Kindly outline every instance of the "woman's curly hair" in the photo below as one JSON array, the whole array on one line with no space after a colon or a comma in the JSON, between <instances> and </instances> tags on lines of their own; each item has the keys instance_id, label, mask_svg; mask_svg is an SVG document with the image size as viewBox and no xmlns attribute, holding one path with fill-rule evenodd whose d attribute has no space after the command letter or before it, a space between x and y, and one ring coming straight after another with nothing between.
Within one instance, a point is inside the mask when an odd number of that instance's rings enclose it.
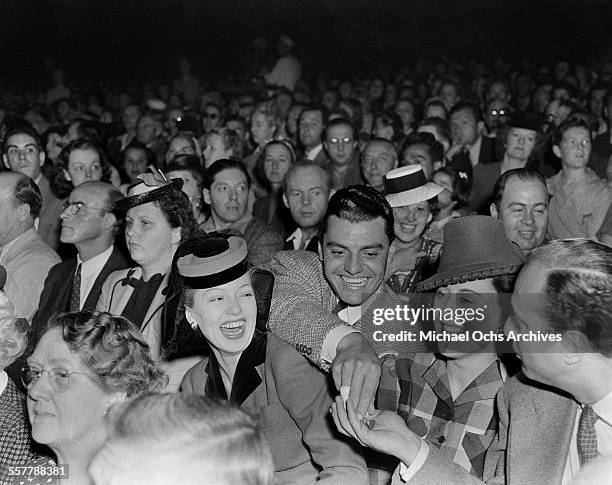
<instances>
[{"instance_id":1,"label":"woman's curly hair","mask_svg":"<svg viewBox=\"0 0 612 485\"><path fill-rule=\"evenodd\" d=\"M82 311L56 314L49 320L45 332L58 328L64 341L72 352L78 354L84 365L90 370L100 386L107 392L124 392L128 397L161 390L168 384L168 376L150 357L149 346L136 326L126 318L105 312Z\"/></svg>"}]
</instances>

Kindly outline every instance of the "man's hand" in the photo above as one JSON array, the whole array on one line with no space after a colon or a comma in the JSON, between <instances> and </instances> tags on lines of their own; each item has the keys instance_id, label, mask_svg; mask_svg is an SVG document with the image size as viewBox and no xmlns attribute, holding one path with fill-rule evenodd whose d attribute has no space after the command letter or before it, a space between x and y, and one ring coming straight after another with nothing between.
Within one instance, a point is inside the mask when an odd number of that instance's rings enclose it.
<instances>
[{"instance_id":1,"label":"man's hand","mask_svg":"<svg viewBox=\"0 0 612 485\"><path fill-rule=\"evenodd\" d=\"M339 391L342 386L350 387L349 398L357 404L356 412L361 416L365 416L368 411L374 408L374 400L381 373L381 366L377 354L369 342L364 339L360 333L352 333L342 338L338 345L336 356L332 364L332 373L335 385Z\"/></svg>"}]
</instances>

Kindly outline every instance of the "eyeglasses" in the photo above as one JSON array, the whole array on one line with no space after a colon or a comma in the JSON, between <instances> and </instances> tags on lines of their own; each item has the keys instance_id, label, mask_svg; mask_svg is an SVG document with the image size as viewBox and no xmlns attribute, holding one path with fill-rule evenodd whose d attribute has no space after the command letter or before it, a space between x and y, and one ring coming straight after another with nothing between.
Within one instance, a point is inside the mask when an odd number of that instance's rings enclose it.
<instances>
[{"instance_id":1,"label":"eyeglasses","mask_svg":"<svg viewBox=\"0 0 612 485\"><path fill-rule=\"evenodd\" d=\"M88 206L82 202L77 201L73 202L66 201L63 206L63 211L69 209L70 214L75 216L78 215L86 215L89 209L99 210L105 212L109 211L105 208L96 207L92 206Z\"/></svg>"},{"instance_id":2,"label":"eyeglasses","mask_svg":"<svg viewBox=\"0 0 612 485\"><path fill-rule=\"evenodd\" d=\"M347 137L341 138L335 138L335 137L328 140L328 143L334 146L343 145L347 145L353 142L352 138Z\"/></svg>"},{"instance_id":3,"label":"eyeglasses","mask_svg":"<svg viewBox=\"0 0 612 485\"><path fill-rule=\"evenodd\" d=\"M82 372L68 371L64 368L40 369L30 366L26 366L22 368L22 373L21 377L23 385L28 389L39 380L44 372L47 372L52 389L56 392L62 393L68 390L71 383L71 377L73 374L88 375Z\"/></svg>"},{"instance_id":4,"label":"eyeglasses","mask_svg":"<svg viewBox=\"0 0 612 485\"><path fill-rule=\"evenodd\" d=\"M509 114L507 110L503 109L499 109L499 110L494 109L490 111L490 114L495 117L500 117L505 116L508 114Z\"/></svg>"}]
</instances>

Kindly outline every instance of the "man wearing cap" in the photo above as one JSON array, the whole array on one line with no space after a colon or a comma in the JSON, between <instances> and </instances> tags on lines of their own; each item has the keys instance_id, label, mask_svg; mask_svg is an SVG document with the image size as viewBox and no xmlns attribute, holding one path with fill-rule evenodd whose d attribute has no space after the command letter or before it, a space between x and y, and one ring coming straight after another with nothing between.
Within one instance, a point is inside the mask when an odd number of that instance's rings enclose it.
<instances>
[{"instance_id":1,"label":"man wearing cap","mask_svg":"<svg viewBox=\"0 0 612 485\"><path fill-rule=\"evenodd\" d=\"M191 204L181 189L183 181L179 178L168 181L161 172L156 171L152 174L142 174L138 177L143 181L131 187L126 198L117 203L118 210L125 214L125 238L131 258L138 266L113 272L104 282L96 309L126 317L137 326L150 346L152 359L160 359L162 352L162 348L171 336L171 329L162 328L162 312L166 298L171 265L174 254L181 241L192 236L196 227Z\"/></svg>"},{"instance_id":2,"label":"man wearing cap","mask_svg":"<svg viewBox=\"0 0 612 485\"><path fill-rule=\"evenodd\" d=\"M7 275L4 291L15 306L15 315L30 321L37 307L43 287L44 281L51 267L60 261L59 257L42 239L35 229L34 222L41 210L42 200L40 190L33 180L22 173L6 172L0 174L0 264L5 267Z\"/></svg>"},{"instance_id":3,"label":"man wearing cap","mask_svg":"<svg viewBox=\"0 0 612 485\"><path fill-rule=\"evenodd\" d=\"M381 325L385 332L396 333L412 326L408 323L391 315L383 322L374 318L379 312L404 305L403 301L383 283L387 264L393 257L394 222L392 209L387 201L372 187L356 185L339 190L331 197L320 227L319 255L304 251L282 251L274 258L272 265L275 281L269 323L269 328L323 370L331 369L337 389L346 386L363 416L372 402L378 383L380 368L378 353L396 350L417 351L424 346L407 342L375 341L374 333Z\"/></svg>"},{"instance_id":4,"label":"man wearing cap","mask_svg":"<svg viewBox=\"0 0 612 485\"><path fill-rule=\"evenodd\" d=\"M509 170L525 167L536 145L537 138L541 131L542 124L538 115L524 112L517 112L511 118L508 124L509 128L506 138L506 146L503 158L500 162L476 165L473 170L472 188L468 202L468 206L473 210L483 214L488 213L488 208L493 191L493 186L500 175Z\"/></svg>"},{"instance_id":5,"label":"man wearing cap","mask_svg":"<svg viewBox=\"0 0 612 485\"><path fill-rule=\"evenodd\" d=\"M272 85L285 87L290 90L294 89L296 84L300 80L302 73L301 65L299 61L292 53L294 43L292 39L286 35L282 35L279 39L277 45L277 49L279 57L271 72L264 76L266 83Z\"/></svg>"},{"instance_id":6,"label":"man wearing cap","mask_svg":"<svg viewBox=\"0 0 612 485\"><path fill-rule=\"evenodd\" d=\"M259 418L259 426L269 443L276 471L276 483L311 483L351 485L368 483L366 466L360 454L336 435L328 418L332 400L326 376L314 367L292 347L257 324L258 306L251 274L249 270L247 245L244 239L226 234L189 240L178 248L174 272L181 282L186 320L201 332L210 345L210 354L189 370L182 381L181 390L187 393L202 394L237 405Z\"/></svg>"},{"instance_id":7,"label":"man wearing cap","mask_svg":"<svg viewBox=\"0 0 612 485\"><path fill-rule=\"evenodd\" d=\"M94 310L100 296L102 285L111 272L130 267L127 257L114 245L116 235L119 231L121 219L116 215L116 203L124 196L110 184L103 182L90 181L80 185L71 192L61 216L62 226L60 237L61 242L74 245L77 250L77 257L66 260L52 267L45 282L38 309L31 323L37 336L43 330L49 316L59 311L71 311Z\"/></svg>"}]
</instances>

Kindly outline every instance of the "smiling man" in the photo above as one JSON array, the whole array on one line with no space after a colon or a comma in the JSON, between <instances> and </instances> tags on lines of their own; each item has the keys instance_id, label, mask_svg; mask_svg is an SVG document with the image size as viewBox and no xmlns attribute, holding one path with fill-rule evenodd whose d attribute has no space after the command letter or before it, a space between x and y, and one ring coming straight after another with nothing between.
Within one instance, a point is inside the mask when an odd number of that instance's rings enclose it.
<instances>
[{"instance_id":1,"label":"smiling man","mask_svg":"<svg viewBox=\"0 0 612 485\"><path fill-rule=\"evenodd\" d=\"M490 206L491 215L503 222L507 237L519 246L524 255L542 244L545 239L548 219L549 195L547 191L545 179L537 172L529 169L522 168L507 171L499 178L494 187L493 194L493 202Z\"/></svg>"},{"instance_id":2,"label":"smiling man","mask_svg":"<svg viewBox=\"0 0 612 485\"><path fill-rule=\"evenodd\" d=\"M61 216L61 229L60 238L61 242L74 245L78 252L77 256L57 264L51 268L41 295L38 310L33 319L32 324L37 336L43 329L49 316L58 311L71 311L94 310L98 301L103 283L111 272L130 267L128 261L121 251L114 245L115 237L121 223L116 214L116 202L124 196L109 183L89 181L80 185L71 192Z\"/></svg>"},{"instance_id":3,"label":"smiling man","mask_svg":"<svg viewBox=\"0 0 612 485\"><path fill-rule=\"evenodd\" d=\"M331 197L320 227L319 255L305 251L283 251L272 261L272 269L275 275L275 283L269 322L270 329L286 341L296 346L297 350L323 370L331 368L336 387L349 386L352 400L359 403L358 409L363 415L368 409L378 385L380 370L378 354L391 350L417 351L423 347L420 343L374 341L372 321L375 308L393 308L404 303L383 282L386 266L393 256L391 244L394 238L394 222L392 209L387 201L372 187L357 185L339 190ZM410 324L393 320L385 323L381 330L391 333L403 330Z\"/></svg>"}]
</instances>

